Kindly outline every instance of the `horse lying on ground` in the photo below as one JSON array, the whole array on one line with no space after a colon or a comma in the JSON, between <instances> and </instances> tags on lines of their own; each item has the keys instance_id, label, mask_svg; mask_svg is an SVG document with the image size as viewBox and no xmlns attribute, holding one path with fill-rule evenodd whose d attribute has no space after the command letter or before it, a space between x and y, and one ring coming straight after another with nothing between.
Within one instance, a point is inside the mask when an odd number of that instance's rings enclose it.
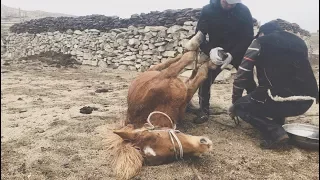
<instances>
[{"instance_id":1,"label":"horse lying on ground","mask_svg":"<svg viewBox=\"0 0 320 180\"><path fill-rule=\"evenodd\" d=\"M127 100L128 106L127 113L127 117L123 128L114 131L112 136L108 136L109 142L109 150L111 150L111 160L113 164L114 170L118 177L122 179L129 179L138 174L144 163L148 165L158 165L168 163L180 158L188 156L198 156L211 150L213 142L206 137L188 135L176 130L176 124L181 123L184 117L186 106L196 92L201 83L206 79L210 62L205 62L189 79L184 82L178 77L181 71L195 60L198 55L197 51L199 43L199 33L188 42L196 44L196 48L192 48L192 50L176 57L168 60L149 69L145 72L141 74L133 81L129 87Z\"/></svg>"}]
</instances>

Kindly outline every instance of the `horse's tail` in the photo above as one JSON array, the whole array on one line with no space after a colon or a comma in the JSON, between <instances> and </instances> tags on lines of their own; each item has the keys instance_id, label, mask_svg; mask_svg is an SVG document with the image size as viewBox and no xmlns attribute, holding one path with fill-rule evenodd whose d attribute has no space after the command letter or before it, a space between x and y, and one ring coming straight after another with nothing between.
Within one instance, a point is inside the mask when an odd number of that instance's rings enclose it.
<instances>
[{"instance_id":1,"label":"horse's tail","mask_svg":"<svg viewBox=\"0 0 320 180\"><path fill-rule=\"evenodd\" d=\"M142 155L139 150L136 149L131 143L125 142L122 138L117 135L113 133L106 137L108 138L107 139L108 146L107 148L109 152L109 159L110 159L113 170L117 177L121 179L129 179L137 175L140 171L142 167L143 163L143 159Z\"/></svg>"}]
</instances>

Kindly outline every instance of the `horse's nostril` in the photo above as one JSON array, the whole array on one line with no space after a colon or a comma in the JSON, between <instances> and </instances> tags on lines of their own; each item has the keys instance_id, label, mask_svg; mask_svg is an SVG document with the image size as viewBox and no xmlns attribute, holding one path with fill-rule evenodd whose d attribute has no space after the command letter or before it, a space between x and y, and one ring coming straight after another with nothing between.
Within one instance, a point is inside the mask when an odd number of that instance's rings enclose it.
<instances>
[{"instance_id":1,"label":"horse's nostril","mask_svg":"<svg viewBox=\"0 0 320 180\"><path fill-rule=\"evenodd\" d=\"M208 143L206 139L205 138L201 138L200 141L201 144L207 144Z\"/></svg>"}]
</instances>

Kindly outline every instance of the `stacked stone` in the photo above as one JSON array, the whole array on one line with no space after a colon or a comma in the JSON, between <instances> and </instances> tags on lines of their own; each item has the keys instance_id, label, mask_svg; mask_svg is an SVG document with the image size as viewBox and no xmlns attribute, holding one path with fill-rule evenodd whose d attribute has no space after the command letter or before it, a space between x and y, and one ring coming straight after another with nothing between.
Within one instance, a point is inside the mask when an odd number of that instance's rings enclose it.
<instances>
[{"instance_id":1,"label":"stacked stone","mask_svg":"<svg viewBox=\"0 0 320 180\"><path fill-rule=\"evenodd\" d=\"M162 12L156 11L152 11L146 14L143 13L139 15L137 14L131 16L131 18L126 19L122 19L116 16L92 15L76 17L49 17L27 21L22 23L16 24L10 27L10 31L16 33L23 33L27 32L31 33L54 32L56 31L65 32L69 29L74 30L79 30L83 31L87 29L96 29L104 32L113 29L122 28L126 28L130 26L140 27L151 26L159 26L170 27L174 25L183 25L187 21L196 21L199 17L201 9L195 9L187 8L189 9L173 10L167 10Z\"/></svg>"},{"instance_id":2,"label":"stacked stone","mask_svg":"<svg viewBox=\"0 0 320 180\"><path fill-rule=\"evenodd\" d=\"M88 29L83 31L77 30L74 31L70 29L63 33L58 31L52 32L47 32L36 34L23 33L19 34L12 33L7 38L7 57L16 58L39 54L45 52L51 51L56 52L60 52L64 54L70 54L81 63L96 66L108 66L115 69L128 70L143 71L151 66L159 63L168 58L173 57L182 52L185 44L190 36L194 34L196 22L188 21L181 26L175 25L168 28L163 26L155 26L137 27L131 26L124 28L113 29L108 32L102 32L96 29Z\"/></svg>"},{"instance_id":3,"label":"stacked stone","mask_svg":"<svg viewBox=\"0 0 320 180\"><path fill-rule=\"evenodd\" d=\"M299 25L295 23L291 23L287 21L280 19L276 19L277 23L278 22L282 29L287 30L285 31L289 31L295 34L297 34L303 36L309 37L311 36L310 32L305 30L301 28L300 27Z\"/></svg>"},{"instance_id":4,"label":"stacked stone","mask_svg":"<svg viewBox=\"0 0 320 180\"><path fill-rule=\"evenodd\" d=\"M175 25L183 26L184 22L191 21L197 21L200 15L201 9L197 9L187 8L188 9L172 10L166 10L162 12L156 11L151 11L150 13L134 14L130 18L126 19L122 19L116 16L93 15L74 17L49 17L27 21L22 23L16 24L10 27L10 31L14 33L24 33L26 32L35 34L45 32L54 32L56 31L65 32L70 29L83 31L87 29L96 29L103 32L107 32L112 29L125 28L132 26L138 27L153 26L163 26L168 28ZM253 23L257 26L257 20L253 18Z\"/></svg>"}]
</instances>

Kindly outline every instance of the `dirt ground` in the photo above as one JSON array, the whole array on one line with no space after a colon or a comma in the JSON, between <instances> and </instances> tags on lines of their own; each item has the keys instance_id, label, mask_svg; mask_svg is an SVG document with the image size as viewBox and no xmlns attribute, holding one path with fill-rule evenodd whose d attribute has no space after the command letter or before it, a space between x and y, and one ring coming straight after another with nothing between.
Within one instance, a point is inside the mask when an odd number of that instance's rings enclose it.
<instances>
[{"instance_id":1,"label":"dirt ground","mask_svg":"<svg viewBox=\"0 0 320 180\"><path fill-rule=\"evenodd\" d=\"M23 61L1 64L1 180L18 180L22 179L41 180L47 179L64 180L101 180L116 179L111 170L107 155L105 140L106 136L125 116L127 91L129 83L138 73L133 72L117 71L109 69L104 70L94 67L80 66L65 68L29 60ZM190 180L197 179L196 173L204 180L225 179L245 180L250 179L293 179L314 180L319 179L319 153L292 147L290 149L278 151L262 150L259 146L259 133L243 121L237 128L227 115L226 110L230 105L232 84L216 84L212 89L212 104L214 112L209 122L201 125L196 125L191 122L195 115L188 114L184 124L180 126L179 130L194 135L206 135L213 141L214 147L212 152L198 159L181 161L166 165L151 167L144 167L139 175L133 179L148 180L154 179L161 180ZM289 118L286 123L305 123L319 125L319 105L315 105L304 115L294 118ZM91 114L81 114L80 109L85 106L90 106L98 109ZM99 93L95 91L102 88L107 88L107 92ZM315 76L319 77L319 72L317 68ZM195 173L193 165L197 171Z\"/></svg>"}]
</instances>

